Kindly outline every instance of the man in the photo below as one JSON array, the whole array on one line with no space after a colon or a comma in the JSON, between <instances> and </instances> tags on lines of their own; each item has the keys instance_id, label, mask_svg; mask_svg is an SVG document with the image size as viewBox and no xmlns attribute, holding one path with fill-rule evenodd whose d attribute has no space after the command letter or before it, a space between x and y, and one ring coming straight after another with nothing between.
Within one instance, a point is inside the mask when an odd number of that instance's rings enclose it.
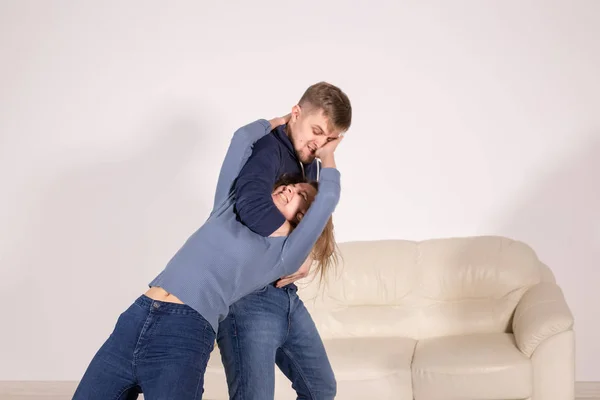
<instances>
[{"instance_id":1,"label":"man","mask_svg":"<svg viewBox=\"0 0 600 400\"><path fill-rule=\"evenodd\" d=\"M306 276L311 263L309 258L298 272L263 288L243 298L230 307L228 317L220 323L217 340L225 369L231 399L274 399L275 363L290 380L299 397L303 399L334 399L336 392L336 381L321 339L309 313L297 294L297 288L293 282ZM303 175L312 180L318 180L320 164L315 158L315 151L350 128L352 111L349 98L338 88L323 81L308 88L298 103L292 109L290 120L287 124L279 127L256 143L251 156L241 171L235 184L236 202L236 211L241 221L253 231L267 237L287 221L274 205L270 194L277 179L285 173Z\"/></svg>"}]
</instances>

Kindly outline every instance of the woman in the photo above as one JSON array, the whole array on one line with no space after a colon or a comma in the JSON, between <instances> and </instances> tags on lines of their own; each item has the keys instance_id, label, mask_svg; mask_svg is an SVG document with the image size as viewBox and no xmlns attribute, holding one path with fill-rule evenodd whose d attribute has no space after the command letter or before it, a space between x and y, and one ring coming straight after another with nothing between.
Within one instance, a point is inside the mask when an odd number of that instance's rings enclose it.
<instances>
[{"instance_id":1,"label":"woman","mask_svg":"<svg viewBox=\"0 0 600 400\"><path fill-rule=\"evenodd\" d=\"M238 221L234 209L235 201L231 188L241 168L251 153L253 143L279 125L287 122L289 116L268 121L260 120L241 128L234 134L221 169L217 186L213 211L203 226L192 235L168 263L166 267L150 284L150 289L133 303L120 317L113 332L92 360L75 394L73 399L134 399L142 390L146 399L202 399L204 372L215 341L215 334L219 321L226 316L229 306L242 297L283 276L290 275L298 269L310 253L336 206L340 196L340 176L335 164L334 152L342 138L334 140L318 151L323 165L318 193L312 202L310 184L302 183L277 187L272 194L273 200L288 222L271 237L266 238L252 232Z\"/></svg>"}]
</instances>

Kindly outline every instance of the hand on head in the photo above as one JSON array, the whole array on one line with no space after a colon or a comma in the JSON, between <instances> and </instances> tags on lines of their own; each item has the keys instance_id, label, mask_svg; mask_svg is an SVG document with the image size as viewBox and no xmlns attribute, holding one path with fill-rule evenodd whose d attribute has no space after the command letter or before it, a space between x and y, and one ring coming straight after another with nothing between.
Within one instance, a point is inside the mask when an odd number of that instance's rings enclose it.
<instances>
[{"instance_id":1,"label":"hand on head","mask_svg":"<svg viewBox=\"0 0 600 400\"><path fill-rule=\"evenodd\" d=\"M316 150L315 155L322 161L329 157L333 157L334 153L344 137L341 133L337 138L332 138L320 148Z\"/></svg>"},{"instance_id":2,"label":"hand on head","mask_svg":"<svg viewBox=\"0 0 600 400\"><path fill-rule=\"evenodd\" d=\"M275 129L277 127L281 125L287 124L290 120L291 116L291 113L281 117L274 118L269 121L271 125L271 129Z\"/></svg>"}]
</instances>

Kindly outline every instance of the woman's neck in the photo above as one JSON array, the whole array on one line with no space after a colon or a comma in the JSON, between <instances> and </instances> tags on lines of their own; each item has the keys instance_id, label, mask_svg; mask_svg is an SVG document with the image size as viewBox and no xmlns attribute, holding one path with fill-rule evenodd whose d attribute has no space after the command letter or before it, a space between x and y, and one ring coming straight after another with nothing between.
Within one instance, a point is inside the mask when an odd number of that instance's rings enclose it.
<instances>
[{"instance_id":1,"label":"woman's neck","mask_svg":"<svg viewBox=\"0 0 600 400\"><path fill-rule=\"evenodd\" d=\"M276 231L272 233L269 237L274 237L287 236L291 233L292 229L292 225L287 221L285 221Z\"/></svg>"}]
</instances>

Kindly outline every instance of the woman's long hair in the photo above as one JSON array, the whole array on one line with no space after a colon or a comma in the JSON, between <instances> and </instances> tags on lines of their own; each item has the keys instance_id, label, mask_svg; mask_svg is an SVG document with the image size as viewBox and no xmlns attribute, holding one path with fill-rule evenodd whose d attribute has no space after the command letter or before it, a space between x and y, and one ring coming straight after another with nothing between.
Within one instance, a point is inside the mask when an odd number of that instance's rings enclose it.
<instances>
[{"instance_id":1,"label":"woman's long hair","mask_svg":"<svg viewBox=\"0 0 600 400\"><path fill-rule=\"evenodd\" d=\"M320 276L320 282L326 281L326 276L329 270L337 267L339 259L339 250L335 240L333 220L331 216L312 249L311 256L316 265L314 273ZM301 176L297 175L284 174L277 181L274 186L274 190L281 186L303 183L310 183L318 192L318 182L314 181L309 181ZM295 229L299 221L289 221Z\"/></svg>"}]
</instances>

